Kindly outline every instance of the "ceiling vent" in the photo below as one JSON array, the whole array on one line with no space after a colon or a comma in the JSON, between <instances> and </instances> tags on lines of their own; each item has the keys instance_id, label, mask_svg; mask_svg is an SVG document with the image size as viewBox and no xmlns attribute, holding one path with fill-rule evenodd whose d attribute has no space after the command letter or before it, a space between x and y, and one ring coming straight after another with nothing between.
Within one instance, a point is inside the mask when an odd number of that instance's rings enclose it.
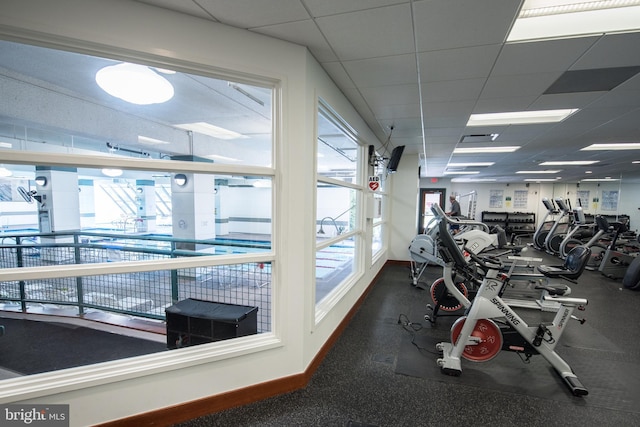
<instances>
[{"instance_id":1,"label":"ceiling vent","mask_svg":"<svg viewBox=\"0 0 640 427\"><path fill-rule=\"evenodd\" d=\"M470 135L465 135L460 139L460 143L483 143L495 141L499 134L472 134Z\"/></svg>"},{"instance_id":2,"label":"ceiling vent","mask_svg":"<svg viewBox=\"0 0 640 427\"><path fill-rule=\"evenodd\" d=\"M640 66L621 67L596 69L576 70L568 71L562 74L543 94L555 94L585 92L609 91L640 72Z\"/></svg>"}]
</instances>

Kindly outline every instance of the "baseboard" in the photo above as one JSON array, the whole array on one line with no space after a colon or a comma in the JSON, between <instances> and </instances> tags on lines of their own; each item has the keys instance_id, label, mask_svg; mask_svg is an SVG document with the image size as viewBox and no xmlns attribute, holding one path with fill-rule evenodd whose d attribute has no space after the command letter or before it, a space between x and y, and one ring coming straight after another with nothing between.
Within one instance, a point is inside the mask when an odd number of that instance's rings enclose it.
<instances>
[{"instance_id":1,"label":"baseboard","mask_svg":"<svg viewBox=\"0 0 640 427\"><path fill-rule=\"evenodd\" d=\"M167 427L196 418L291 392L306 387L312 377L328 353L346 328L361 305L384 268L383 267L328 339L303 373L281 378L252 386L192 401L121 419L99 424L93 427ZM391 264L404 263L403 261L386 261Z\"/></svg>"}]
</instances>

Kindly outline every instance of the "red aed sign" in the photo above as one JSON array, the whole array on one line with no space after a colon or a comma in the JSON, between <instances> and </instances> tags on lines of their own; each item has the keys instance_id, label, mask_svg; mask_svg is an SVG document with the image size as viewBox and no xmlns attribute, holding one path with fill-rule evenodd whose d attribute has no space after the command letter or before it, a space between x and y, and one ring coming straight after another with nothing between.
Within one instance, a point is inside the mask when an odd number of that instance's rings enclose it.
<instances>
[{"instance_id":1,"label":"red aed sign","mask_svg":"<svg viewBox=\"0 0 640 427\"><path fill-rule=\"evenodd\" d=\"M378 176L370 176L369 178L369 182L368 184L371 191L376 191L379 189L380 185L380 177Z\"/></svg>"}]
</instances>

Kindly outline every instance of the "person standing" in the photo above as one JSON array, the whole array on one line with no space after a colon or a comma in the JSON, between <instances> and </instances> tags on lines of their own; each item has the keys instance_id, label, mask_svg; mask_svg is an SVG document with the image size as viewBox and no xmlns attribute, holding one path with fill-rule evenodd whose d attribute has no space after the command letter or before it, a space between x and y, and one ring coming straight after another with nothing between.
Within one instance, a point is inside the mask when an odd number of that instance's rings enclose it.
<instances>
[{"instance_id":1,"label":"person standing","mask_svg":"<svg viewBox=\"0 0 640 427\"><path fill-rule=\"evenodd\" d=\"M461 209L459 203L454 195L450 195L449 199L451 207L447 215L453 217L461 217ZM450 229L453 234L457 234L459 232L460 226L457 224L451 224Z\"/></svg>"},{"instance_id":2,"label":"person standing","mask_svg":"<svg viewBox=\"0 0 640 427\"><path fill-rule=\"evenodd\" d=\"M457 201L455 196L451 195L449 198L451 206L449 212L446 214L453 217L457 217L461 216L461 210L459 202Z\"/></svg>"}]
</instances>

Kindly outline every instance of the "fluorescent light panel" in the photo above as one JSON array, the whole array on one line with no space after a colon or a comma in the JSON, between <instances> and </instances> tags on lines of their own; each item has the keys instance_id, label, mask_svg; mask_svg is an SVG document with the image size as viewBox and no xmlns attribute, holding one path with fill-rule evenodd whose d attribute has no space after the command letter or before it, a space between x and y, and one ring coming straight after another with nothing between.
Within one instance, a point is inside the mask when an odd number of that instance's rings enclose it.
<instances>
[{"instance_id":1,"label":"fluorescent light panel","mask_svg":"<svg viewBox=\"0 0 640 427\"><path fill-rule=\"evenodd\" d=\"M587 182L602 182L615 181L619 181L619 179L609 178L589 178L587 179L583 179L580 181Z\"/></svg>"},{"instance_id":2,"label":"fluorescent light panel","mask_svg":"<svg viewBox=\"0 0 640 427\"><path fill-rule=\"evenodd\" d=\"M151 145L163 145L170 144L170 142L153 138L140 135L138 137L138 142L141 143Z\"/></svg>"},{"instance_id":3,"label":"fluorescent light panel","mask_svg":"<svg viewBox=\"0 0 640 427\"><path fill-rule=\"evenodd\" d=\"M578 3L574 1L564 1L565 5L561 5L544 8L537 8L533 1L527 0L523 6L520 17L516 20L506 42L541 39L574 37L580 35L597 34L632 31L637 30L640 19L640 1L634 0L589 1L582 1L578 4L569 5L566 3Z\"/></svg>"},{"instance_id":4,"label":"fluorescent light panel","mask_svg":"<svg viewBox=\"0 0 640 427\"><path fill-rule=\"evenodd\" d=\"M640 150L640 143L604 143L602 144L591 144L591 145L581 149L581 151L587 151L610 150Z\"/></svg>"},{"instance_id":5,"label":"fluorescent light panel","mask_svg":"<svg viewBox=\"0 0 640 427\"><path fill-rule=\"evenodd\" d=\"M560 172L562 170L532 170L526 171L528 170L524 170L522 171L517 171L516 174L555 174Z\"/></svg>"},{"instance_id":6,"label":"fluorescent light panel","mask_svg":"<svg viewBox=\"0 0 640 427\"><path fill-rule=\"evenodd\" d=\"M525 182L552 182L561 179L561 177L556 177L558 178L538 178L524 179Z\"/></svg>"},{"instance_id":7,"label":"fluorescent light panel","mask_svg":"<svg viewBox=\"0 0 640 427\"><path fill-rule=\"evenodd\" d=\"M459 178L452 178L451 181L454 182L475 182L473 183L482 182L494 182L498 180L494 178L469 178L461 177Z\"/></svg>"},{"instance_id":8,"label":"fluorescent light panel","mask_svg":"<svg viewBox=\"0 0 640 427\"><path fill-rule=\"evenodd\" d=\"M593 160L591 161L550 161L544 162L539 164L539 166L578 166L591 165L599 162L599 160Z\"/></svg>"},{"instance_id":9,"label":"fluorescent light panel","mask_svg":"<svg viewBox=\"0 0 640 427\"><path fill-rule=\"evenodd\" d=\"M444 174L447 175L464 175L479 174L479 171L445 171Z\"/></svg>"},{"instance_id":10,"label":"fluorescent light panel","mask_svg":"<svg viewBox=\"0 0 640 427\"><path fill-rule=\"evenodd\" d=\"M507 125L547 123L552 123L559 122L579 110L577 109L560 109L556 110L520 111L512 112L473 114L470 117L467 126L484 126Z\"/></svg>"},{"instance_id":11,"label":"fluorescent light panel","mask_svg":"<svg viewBox=\"0 0 640 427\"><path fill-rule=\"evenodd\" d=\"M446 166L448 167L486 167L491 166L495 163L493 162L471 162L467 163L450 163Z\"/></svg>"},{"instance_id":12,"label":"fluorescent light panel","mask_svg":"<svg viewBox=\"0 0 640 427\"><path fill-rule=\"evenodd\" d=\"M463 147L465 148L457 147L454 149L453 154L468 154L491 153L504 153L513 152L522 147L519 146L495 146L491 147Z\"/></svg>"}]
</instances>

